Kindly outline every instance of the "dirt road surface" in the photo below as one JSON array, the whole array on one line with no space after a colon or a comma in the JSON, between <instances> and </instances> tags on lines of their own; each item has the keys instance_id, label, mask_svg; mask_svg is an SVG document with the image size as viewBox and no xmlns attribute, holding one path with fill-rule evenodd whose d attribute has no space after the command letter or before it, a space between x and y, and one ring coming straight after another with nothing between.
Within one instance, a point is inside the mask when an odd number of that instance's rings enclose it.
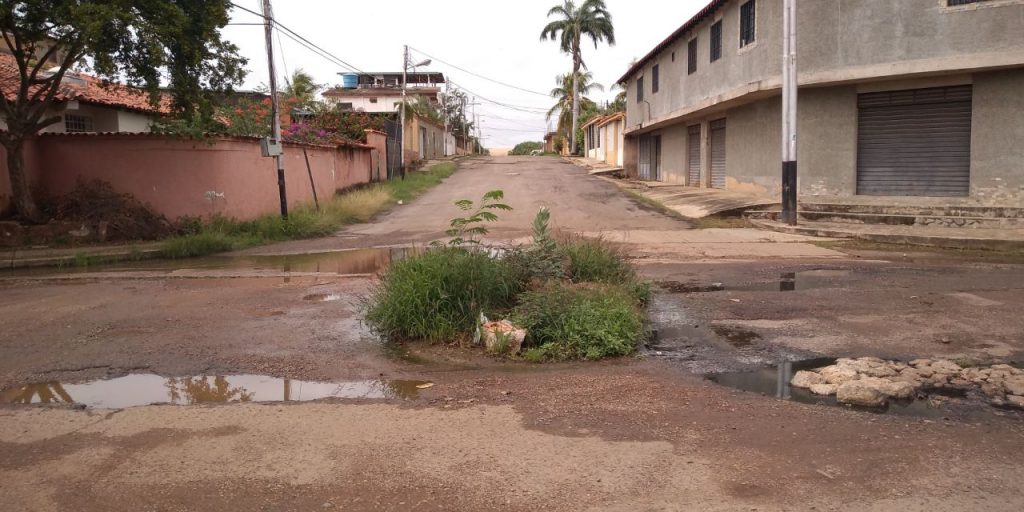
<instances>
[{"instance_id":1,"label":"dirt road surface","mask_svg":"<svg viewBox=\"0 0 1024 512\"><path fill-rule=\"evenodd\" d=\"M74 273L0 275L0 394L7 402L31 393L84 401L147 396L143 385L96 389L81 385L95 379L152 373L165 402L240 395L241 374L285 378L282 399L250 388L260 402L196 405L147 405L123 408L0 404L0 510L275 510L852 510L905 511L1024 510L1024 418L1007 410L961 415L955 408L929 417L899 416L779 400L710 383L701 374L767 364L792 355L946 357L977 361L1023 361L1024 267L945 254L831 250L798 238L745 229L699 230L628 200L615 186L556 159L506 157L471 159L443 185L369 223L324 239L274 245L223 258L123 265ZM441 236L456 199L475 197L499 188L516 209L493 226L493 240L525 237L536 208L548 205L559 228L623 242L645 275L659 285L651 317L661 336L637 357L598 363L536 366L492 360L465 350L432 346L386 347L360 324L360 301L374 283L368 274L401 254L390 250L298 256L319 251L425 243ZM306 402L319 381L339 382L335 398ZM742 344L728 342L729 330L750 333ZM400 393L347 392L368 389L401 389ZM431 383L417 389L401 382Z\"/></svg>"}]
</instances>

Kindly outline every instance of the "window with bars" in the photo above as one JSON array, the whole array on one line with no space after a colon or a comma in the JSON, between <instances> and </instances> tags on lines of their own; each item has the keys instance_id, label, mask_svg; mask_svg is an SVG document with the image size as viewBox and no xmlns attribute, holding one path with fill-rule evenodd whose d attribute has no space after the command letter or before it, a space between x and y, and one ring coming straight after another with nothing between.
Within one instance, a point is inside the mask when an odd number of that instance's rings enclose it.
<instances>
[{"instance_id":1,"label":"window with bars","mask_svg":"<svg viewBox=\"0 0 1024 512\"><path fill-rule=\"evenodd\" d=\"M652 94L659 92L659 65L654 65L651 70L652 84Z\"/></svg>"},{"instance_id":2,"label":"window with bars","mask_svg":"<svg viewBox=\"0 0 1024 512\"><path fill-rule=\"evenodd\" d=\"M637 103L643 102L644 98L644 78L640 76L637 80L636 85L637 90L636 95L636 99Z\"/></svg>"},{"instance_id":3,"label":"window with bars","mask_svg":"<svg viewBox=\"0 0 1024 512\"><path fill-rule=\"evenodd\" d=\"M688 74L692 74L696 72L697 68L697 47L698 41L696 37L688 42Z\"/></svg>"},{"instance_id":4,"label":"window with bars","mask_svg":"<svg viewBox=\"0 0 1024 512\"><path fill-rule=\"evenodd\" d=\"M89 132L93 132L93 122L92 118L87 116L74 114L65 114L64 118L65 126L65 131L73 133Z\"/></svg>"},{"instance_id":5,"label":"window with bars","mask_svg":"<svg viewBox=\"0 0 1024 512\"><path fill-rule=\"evenodd\" d=\"M722 50L722 22L718 21L710 27L710 62L713 62L721 58Z\"/></svg>"},{"instance_id":6,"label":"window with bars","mask_svg":"<svg viewBox=\"0 0 1024 512\"><path fill-rule=\"evenodd\" d=\"M756 41L756 0L750 0L740 6L740 40L739 45L741 48Z\"/></svg>"}]
</instances>

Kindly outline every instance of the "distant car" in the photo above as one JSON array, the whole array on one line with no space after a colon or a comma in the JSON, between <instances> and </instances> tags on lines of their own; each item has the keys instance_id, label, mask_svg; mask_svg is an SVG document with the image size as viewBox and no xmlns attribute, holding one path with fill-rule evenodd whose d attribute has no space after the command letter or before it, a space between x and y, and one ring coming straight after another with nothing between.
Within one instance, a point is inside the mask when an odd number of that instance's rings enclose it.
<instances>
[{"instance_id":1,"label":"distant car","mask_svg":"<svg viewBox=\"0 0 1024 512\"><path fill-rule=\"evenodd\" d=\"M530 156L542 156L543 154L543 150L537 149L536 150L532 150L530 153Z\"/></svg>"}]
</instances>

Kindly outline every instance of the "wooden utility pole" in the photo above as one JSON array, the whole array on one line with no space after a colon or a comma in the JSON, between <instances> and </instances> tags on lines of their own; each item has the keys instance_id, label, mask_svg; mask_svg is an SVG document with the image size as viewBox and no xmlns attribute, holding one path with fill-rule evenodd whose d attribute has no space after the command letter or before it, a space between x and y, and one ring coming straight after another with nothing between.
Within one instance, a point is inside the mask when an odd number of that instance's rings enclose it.
<instances>
[{"instance_id":1,"label":"wooden utility pole","mask_svg":"<svg viewBox=\"0 0 1024 512\"><path fill-rule=\"evenodd\" d=\"M281 131L275 65L273 54L273 16L270 0L263 0L262 5L264 20L265 35L269 74L269 83L271 99L272 134L264 155L274 157L276 164L280 202L280 209L282 218L287 219L288 215L288 208L285 181L284 164L281 141Z\"/></svg>"},{"instance_id":2,"label":"wooden utility pole","mask_svg":"<svg viewBox=\"0 0 1024 512\"><path fill-rule=\"evenodd\" d=\"M797 221L797 104L798 88L796 62L796 0L784 0L783 26L784 32L783 37L782 106L782 221L790 225L796 225Z\"/></svg>"}]
</instances>

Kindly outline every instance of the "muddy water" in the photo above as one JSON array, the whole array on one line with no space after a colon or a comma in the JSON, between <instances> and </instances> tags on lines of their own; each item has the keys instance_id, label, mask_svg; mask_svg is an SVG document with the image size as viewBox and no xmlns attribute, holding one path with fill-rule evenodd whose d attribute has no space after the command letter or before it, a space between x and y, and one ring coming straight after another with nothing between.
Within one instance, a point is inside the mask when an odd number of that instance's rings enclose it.
<instances>
[{"instance_id":1,"label":"muddy water","mask_svg":"<svg viewBox=\"0 0 1024 512\"><path fill-rule=\"evenodd\" d=\"M728 291L771 292L787 292L826 288L840 287L842 278L850 276L850 271L846 270L819 269L803 271L780 273L777 279L740 284L720 283L700 283L661 282L657 284L667 291L673 293L696 293Z\"/></svg>"},{"instance_id":2,"label":"muddy water","mask_svg":"<svg viewBox=\"0 0 1024 512\"><path fill-rule=\"evenodd\" d=\"M65 384L55 381L25 385L0 392L0 403L23 404L80 404L88 407L116 409L160 403L187 405L210 403L302 401L330 398L361 399L415 399L421 387L429 387L430 382L405 380L370 380L339 382L311 382L256 375L165 377L152 374L131 374L120 378L91 381L79 384Z\"/></svg>"},{"instance_id":3,"label":"muddy water","mask_svg":"<svg viewBox=\"0 0 1024 512\"><path fill-rule=\"evenodd\" d=\"M831 358L817 358L793 362L785 362L780 365L745 371L722 373L707 376L709 380L718 384L750 392L758 393L780 399L806 403L845 407L869 412L932 418L944 418L951 412L939 402L934 403L928 400L909 400L891 401L886 407L880 408L855 407L839 403L834 396L822 396L813 394L809 390L791 387L790 382L796 371L808 370L832 364L835 360Z\"/></svg>"},{"instance_id":4,"label":"muddy water","mask_svg":"<svg viewBox=\"0 0 1024 512\"><path fill-rule=\"evenodd\" d=\"M193 270L246 270L309 273L350 274L371 274L385 269L392 263L423 252L424 247L393 247L360 249L293 255L267 256L213 256L191 259L169 260L147 260L136 262L125 262L77 267L24 269L0 271L0 276L47 275L57 273L115 272L145 271L152 272L171 272L188 269Z\"/></svg>"}]
</instances>

